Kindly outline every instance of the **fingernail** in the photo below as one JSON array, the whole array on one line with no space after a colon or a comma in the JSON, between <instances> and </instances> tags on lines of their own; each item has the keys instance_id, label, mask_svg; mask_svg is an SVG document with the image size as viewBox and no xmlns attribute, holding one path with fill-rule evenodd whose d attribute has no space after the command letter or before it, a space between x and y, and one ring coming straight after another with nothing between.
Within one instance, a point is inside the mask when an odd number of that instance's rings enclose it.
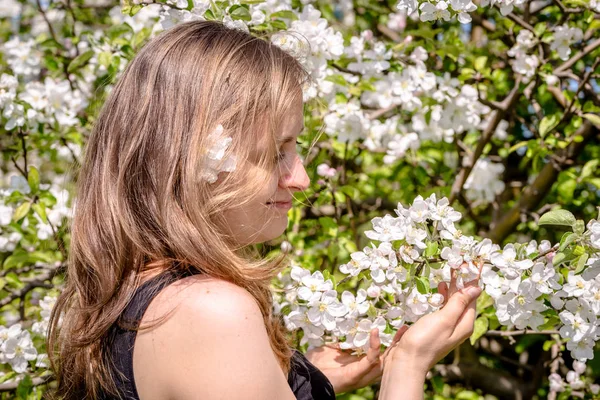
<instances>
[{"instance_id":1,"label":"fingernail","mask_svg":"<svg viewBox=\"0 0 600 400\"><path fill-rule=\"evenodd\" d=\"M481 288L478 286L470 286L465 289L466 294L473 297L479 295L481 291Z\"/></svg>"}]
</instances>

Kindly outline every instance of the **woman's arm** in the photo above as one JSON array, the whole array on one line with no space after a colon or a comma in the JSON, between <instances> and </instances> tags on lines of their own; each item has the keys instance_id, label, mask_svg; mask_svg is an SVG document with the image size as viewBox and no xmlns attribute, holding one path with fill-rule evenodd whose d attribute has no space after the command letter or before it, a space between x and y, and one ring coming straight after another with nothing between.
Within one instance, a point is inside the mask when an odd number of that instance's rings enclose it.
<instances>
[{"instance_id":1,"label":"woman's arm","mask_svg":"<svg viewBox=\"0 0 600 400\"><path fill-rule=\"evenodd\" d=\"M451 295L445 306L441 309L420 319L398 338L394 342L385 356L380 400L422 400L424 393L423 386L427 372L431 367L472 334L476 312L476 300L482 290L475 283Z\"/></svg>"},{"instance_id":2,"label":"woman's arm","mask_svg":"<svg viewBox=\"0 0 600 400\"><path fill-rule=\"evenodd\" d=\"M193 276L172 284L158 295L147 312L149 321L169 311L174 305L179 305L163 324L148 331L139 332L136 342L134 356L135 379L141 399L146 400L171 398L180 400L193 399L274 399L291 400L295 398L271 348L261 313L253 297L242 288L224 281Z\"/></svg>"}]
</instances>

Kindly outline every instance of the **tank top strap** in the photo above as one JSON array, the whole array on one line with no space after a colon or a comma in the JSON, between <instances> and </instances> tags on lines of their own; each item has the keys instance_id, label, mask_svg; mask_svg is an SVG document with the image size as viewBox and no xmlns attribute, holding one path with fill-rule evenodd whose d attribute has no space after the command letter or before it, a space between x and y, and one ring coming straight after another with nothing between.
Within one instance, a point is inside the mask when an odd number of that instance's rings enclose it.
<instances>
[{"instance_id":1,"label":"tank top strap","mask_svg":"<svg viewBox=\"0 0 600 400\"><path fill-rule=\"evenodd\" d=\"M137 288L132 298L122 313L119 325L126 329L135 329L139 324L144 314L152 301L162 289L174 282L185 277L199 273L187 269L185 270L167 270L153 277L145 282Z\"/></svg>"},{"instance_id":2,"label":"tank top strap","mask_svg":"<svg viewBox=\"0 0 600 400\"><path fill-rule=\"evenodd\" d=\"M133 365L133 350L138 329L144 314L152 301L163 288L180 279L199 273L188 270L167 270L150 279L139 286L136 290L132 298L125 308L120 317L109 330L106 339L108 350L105 354L111 367L111 373L120 395L116 398L103 391L99 395L99 400L140 400L134 380Z\"/></svg>"}]
</instances>

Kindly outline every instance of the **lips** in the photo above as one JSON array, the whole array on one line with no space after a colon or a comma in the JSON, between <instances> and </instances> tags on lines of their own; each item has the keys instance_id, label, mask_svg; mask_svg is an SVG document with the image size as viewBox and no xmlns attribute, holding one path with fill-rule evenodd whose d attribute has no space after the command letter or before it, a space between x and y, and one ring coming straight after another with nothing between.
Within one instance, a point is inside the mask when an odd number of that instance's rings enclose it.
<instances>
[{"instance_id":1,"label":"lips","mask_svg":"<svg viewBox=\"0 0 600 400\"><path fill-rule=\"evenodd\" d=\"M268 202L266 204L271 207L275 207L276 208L289 210L290 209L292 205L292 201L290 200L284 200L280 201L276 201Z\"/></svg>"}]
</instances>

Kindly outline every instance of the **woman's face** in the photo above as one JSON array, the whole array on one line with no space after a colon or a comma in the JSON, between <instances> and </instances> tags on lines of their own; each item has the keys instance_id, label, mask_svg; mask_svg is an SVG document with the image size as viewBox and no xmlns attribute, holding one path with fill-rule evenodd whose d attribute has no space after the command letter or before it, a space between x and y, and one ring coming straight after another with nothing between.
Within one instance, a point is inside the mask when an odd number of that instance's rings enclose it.
<instances>
[{"instance_id":1,"label":"woman's face","mask_svg":"<svg viewBox=\"0 0 600 400\"><path fill-rule=\"evenodd\" d=\"M278 154L277 165L271 176L258 191L258 195L250 202L224 212L224 216L231 232L236 242L242 245L264 242L280 236L286 229L288 222L287 213L292 205L292 196L294 192L306 190L310 181L296 148L297 137L303 130L303 105L301 101L297 101L291 108L284 120L283 126L278 138Z\"/></svg>"}]
</instances>

